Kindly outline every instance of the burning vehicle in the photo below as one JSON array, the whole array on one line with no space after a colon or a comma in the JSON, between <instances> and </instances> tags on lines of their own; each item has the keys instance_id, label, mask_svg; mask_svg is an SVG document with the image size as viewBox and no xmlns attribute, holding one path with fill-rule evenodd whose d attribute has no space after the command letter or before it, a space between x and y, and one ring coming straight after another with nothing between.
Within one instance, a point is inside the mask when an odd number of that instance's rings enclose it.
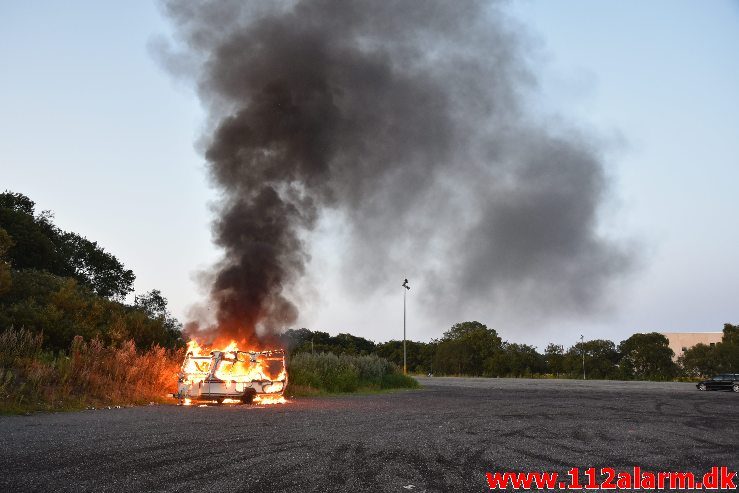
<instances>
[{"instance_id":1,"label":"burning vehicle","mask_svg":"<svg viewBox=\"0 0 739 493\"><path fill-rule=\"evenodd\" d=\"M191 340L178 379L178 392L172 395L179 400L181 404L188 405L193 401L201 401L223 403L285 403L284 392L288 381L285 363L285 351L281 349L260 351L240 351L235 343L229 344L225 349L205 350Z\"/></svg>"}]
</instances>

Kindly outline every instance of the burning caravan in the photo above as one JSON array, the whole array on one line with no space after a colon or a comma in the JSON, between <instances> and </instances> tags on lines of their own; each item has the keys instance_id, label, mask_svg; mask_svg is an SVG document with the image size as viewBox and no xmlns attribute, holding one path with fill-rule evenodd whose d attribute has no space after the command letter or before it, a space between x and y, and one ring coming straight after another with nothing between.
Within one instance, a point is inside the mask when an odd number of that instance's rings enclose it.
<instances>
[{"instance_id":1,"label":"burning caravan","mask_svg":"<svg viewBox=\"0 0 739 493\"><path fill-rule=\"evenodd\" d=\"M192 401L241 402L248 404L253 402L272 403L284 402L283 394L287 384L287 375L284 350L252 351L241 351L234 347L230 347L225 350L214 350L207 354L201 354L196 344L195 348L189 347L179 375L178 384L178 391L174 396L183 404L188 404Z\"/></svg>"}]
</instances>

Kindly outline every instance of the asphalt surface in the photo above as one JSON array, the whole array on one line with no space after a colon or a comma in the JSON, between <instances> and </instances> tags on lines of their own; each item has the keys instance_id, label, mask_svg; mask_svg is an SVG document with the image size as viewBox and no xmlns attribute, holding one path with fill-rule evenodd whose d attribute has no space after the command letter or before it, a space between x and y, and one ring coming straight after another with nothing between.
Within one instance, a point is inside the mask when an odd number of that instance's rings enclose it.
<instances>
[{"instance_id":1,"label":"asphalt surface","mask_svg":"<svg viewBox=\"0 0 739 493\"><path fill-rule=\"evenodd\" d=\"M0 491L390 491L488 491L484 473L488 471L554 470L563 473L571 467L608 466L629 471L635 464L651 471L684 470L702 473L719 464L736 470L739 462L739 394L728 392L698 392L692 384L668 383L435 378L421 379L424 389L383 394L297 399L285 405L200 407L155 406L0 418Z\"/></svg>"}]
</instances>

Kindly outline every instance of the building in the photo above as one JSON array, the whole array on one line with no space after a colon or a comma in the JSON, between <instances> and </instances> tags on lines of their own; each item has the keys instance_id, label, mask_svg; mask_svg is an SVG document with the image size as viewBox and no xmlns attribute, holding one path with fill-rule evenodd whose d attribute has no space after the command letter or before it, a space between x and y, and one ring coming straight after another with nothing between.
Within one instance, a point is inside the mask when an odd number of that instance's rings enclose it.
<instances>
[{"instance_id":1,"label":"building","mask_svg":"<svg viewBox=\"0 0 739 493\"><path fill-rule=\"evenodd\" d=\"M688 349L700 343L712 346L722 341L723 332L665 332L660 333L667 338L669 342L669 346L675 354L673 359L675 360L680 356Z\"/></svg>"}]
</instances>

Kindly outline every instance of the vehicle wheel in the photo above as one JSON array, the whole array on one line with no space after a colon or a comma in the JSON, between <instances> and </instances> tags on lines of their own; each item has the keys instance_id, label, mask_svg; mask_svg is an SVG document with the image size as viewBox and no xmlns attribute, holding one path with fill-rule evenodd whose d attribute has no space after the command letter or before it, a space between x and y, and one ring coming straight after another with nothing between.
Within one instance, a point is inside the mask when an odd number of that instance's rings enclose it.
<instances>
[{"instance_id":1,"label":"vehicle wheel","mask_svg":"<svg viewBox=\"0 0 739 493\"><path fill-rule=\"evenodd\" d=\"M224 399L223 398L220 398L216 399L216 401L218 405L222 405L224 401Z\"/></svg>"},{"instance_id":2,"label":"vehicle wheel","mask_svg":"<svg viewBox=\"0 0 739 493\"><path fill-rule=\"evenodd\" d=\"M707 389L706 385L705 384L701 384L698 386L698 390L702 391L706 391Z\"/></svg>"},{"instance_id":3,"label":"vehicle wheel","mask_svg":"<svg viewBox=\"0 0 739 493\"><path fill-rule=\"evenodd\" d=\"M255 393L247 393L242 396L241 401L245 404L252 404L254 399L256 395Z\"/></svg>"},{"instance_id":4,"label":"vehicle wheel","mask_svg":"<svg viewBox=\"0 0 739 493\"><path fill-rule=\"evenodd\" d=\"M739 393L739 383L735 383L734 385L733 383L732 390L735 392Z\"/></svg>"}]
</instances>

